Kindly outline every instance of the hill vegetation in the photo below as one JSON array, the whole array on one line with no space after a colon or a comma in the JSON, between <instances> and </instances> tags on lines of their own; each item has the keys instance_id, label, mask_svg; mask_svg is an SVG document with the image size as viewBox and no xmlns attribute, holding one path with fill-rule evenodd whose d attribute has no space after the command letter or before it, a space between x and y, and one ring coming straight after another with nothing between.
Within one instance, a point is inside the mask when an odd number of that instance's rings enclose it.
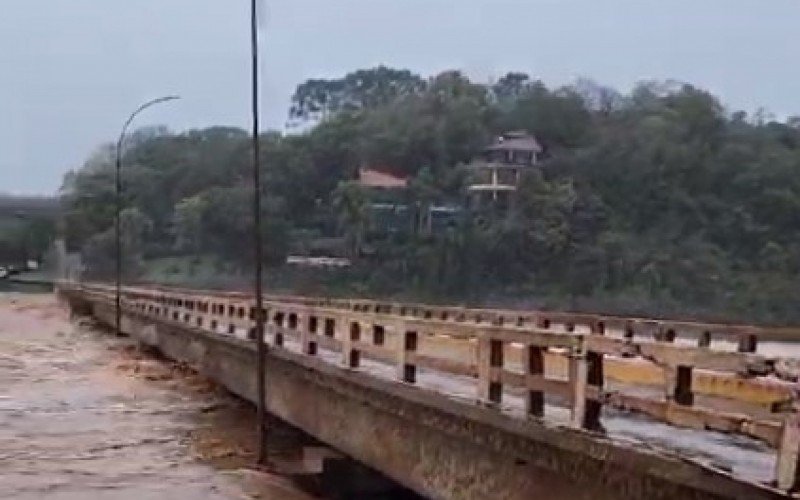
<instances>
[{"instance_id":1,"label":"hill vegetation","mask_svg":"<svg viewBox=\"0 0 800 500\"><path fill-rule=\"evenodd\" d=\"M0 266L6 266L13 265L21 268L29 259L40 261L47 252L55 233L55 221L60 210L57 198L51 197L21 196L0 194Z\"/></svg>"},{"instance_id":2,"label":"hill vegetation","mask_svg":"<svg viewBox=\"0 0 800 500\"><path fill-rule=\"evenodd\" d=\"M649 314L673 314L777 323L800 322L800 119L774 120L766 114L726 110L711 93L683 83L640 83L627 95L585 80L554 90L522 73L510 73L493 85L474 83L455 70L424 79L412 72L382 68L358 71L335 80L309 80L298 87L289 112L291 123L303 125L307 132L284 135L272 132L262 135L267 256L273 286L292 284L301 292L397 295L456 302L512 301L539 306ZM176 258L217 259L219 272L228 276L249 268L250 149L247 131L216 127L176 134L160 129L145 129L130 137L125 155L125 210L123 214L127 269L131 279L144 275L152 259ZM529 130L547 147L543 166L526 174L512 210L476 214L465 209L451 226L431 233L412 231L377 232L370 220L369 194L352 182L360 166L378 166L412 177L405 201L414 208L446 203L463 206L465 164L502 131ZM113 173L110 149L104 147L63 180L69 246L82 251L94 277L107 276L112 267ZM355 264L347 270L308 273L295 280L283 264L287 253L338 237Z\"/></svg>"}]
</instances>

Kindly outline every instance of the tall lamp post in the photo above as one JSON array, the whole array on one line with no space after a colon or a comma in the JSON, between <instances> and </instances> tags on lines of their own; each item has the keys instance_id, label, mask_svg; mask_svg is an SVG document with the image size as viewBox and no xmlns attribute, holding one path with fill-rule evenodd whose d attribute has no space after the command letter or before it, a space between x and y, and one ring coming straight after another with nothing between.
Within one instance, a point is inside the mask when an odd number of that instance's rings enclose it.
<instances>
[{"instance_id":1,"label":"tall lamp post","mask_svg":"<svg viewBox=\"0 0 800 500\"><path fill-rule=\"evenodd\" d=\"M122 183L121 178L122 156L122 149L124 140L128 129L135 117L146 109L155 105L166 102L179 99L181 97L172 95L161 97L147 102L138 107L128 118L124 124L117 142L116 150L115 179L115 195L116 200L115 215L115 247L116 266L115 275L115 326L117 335L121 335L121 298L122 264L121 223L122 199Z\"/></svg>"},{"instance_id":2,"label":"tall lamp post","mask_svg":"<svg viewBox=\"0 0 800 500\"><path fill-rule=\"evenodd\" d=\"M262 264L263 246L261 226L261 189L260 166L259 123L259 70L258 41L258 0L251 0L251 28L252 110L253 188L253 235L254 255L255 335L257 360L256 364L257 406L257 435L259 442L258 464L264 465L267 461L266 404L265 369L265 362L266 350L264 335L264 319L262 288Z\"/></svg>"}]
</instances>

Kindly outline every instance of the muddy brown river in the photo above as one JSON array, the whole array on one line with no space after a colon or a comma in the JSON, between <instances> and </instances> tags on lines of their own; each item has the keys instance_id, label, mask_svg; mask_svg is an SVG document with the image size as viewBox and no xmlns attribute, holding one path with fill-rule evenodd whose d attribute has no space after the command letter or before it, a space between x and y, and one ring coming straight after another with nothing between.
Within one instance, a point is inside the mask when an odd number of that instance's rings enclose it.
<instances>
[{"instance_id":1,"label":"muddy brown river","mask_svg":"<svg viewBox=\"0 0 800 500\"><path fill-rule=\"evenodd\" d=\"M85 323L70 321L68 313L57 305L52 295L29 295L0 293L0 498L69 500L100 499L138 500L157 499L297 499L318 498L302 491L292 479L273 473L253 470L253 409L185 368L139 351L129 340L116 338Z\"/></svg>"}]
</instances>

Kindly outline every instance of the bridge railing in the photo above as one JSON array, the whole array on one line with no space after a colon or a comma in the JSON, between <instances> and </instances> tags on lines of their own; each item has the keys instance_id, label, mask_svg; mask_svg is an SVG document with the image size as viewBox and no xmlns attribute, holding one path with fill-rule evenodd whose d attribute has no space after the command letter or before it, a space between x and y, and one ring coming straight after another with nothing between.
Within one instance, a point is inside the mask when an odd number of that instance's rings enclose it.
<instances>
[{"instance_id":1,"label":"bridge railing","mask_svg":"<svg viewBox=\"0 0 800 500\"><path fill-rule=\"evenodd\" d=\"M374 301L266 296L267 300L289 303L329 307L350 311L400 315L405 318L420 318L471 324L515 327L524 329L585 334L594 333L631 342L638 341L668 342L680 346L695 346L712 351L756 352L757 338L764 336L785 338L794 330L788 329L772 329L735 325L718 325L660 320L649 320L591 315L577 315L564 313L470 309L409 304L381 303ZM699 370L690 372L693 380L693 391L703 395L723 397L769 410L774 407L784 405L793 395L792 384L777 384L773 381L765 382L763 378L746 377L733 383L730 378ZM605 364L605 376L617 382L661 384L668 374L663 367L628 363L623 359L613 358ZM791 381L797 380L797 363L779 363L775 365L773 376ZM237 293L215 293L215 297L235 301L248 301L248 295ZM199 292L173 289L161 289L166 293L191 295ZM730 338L737 338L737 343L731 343ZM552 358L549 352L544 357Z\"/></svg>"},{"instance_id":2,"label":"bridge railing","mask_svg":"<svg viewBox=\"0 0 800 500\"><path fill-rule=\"evenodd\" d=\"M516 312L513 319L508 312L438 308L427 310L413 306L357 301L332 301L294 297L286 299L268 296L263 312L273 347L287 349L292 342L303 355L332 357L346 369L368 369L367 362L390 368L390 376L400 382L425 386L420 374L441 374L472 382L475 401L499 411L510 411L505 399L523 400L522 412L532 419L548 418L548 412L567 410L567 425L584 430L602 431L602 408L633 411L671 425L739 434L759 439L777 450L775 483L783 490L797 486L800 433L795 386L785 383L768 409L726 399L698 385L698 380L723 380L745 392L768 386L762 378L778 376L779 359L757 354L753 338L738 342L736 351L714 349L705 336L696 344L676 342L676 334L629 335L627 329L620 335L610 335L607 320L589 316L580 324L573 315ZM126 287L123 302L126 310L151 318L226 335L251 337L256 310L247 294L225 294ZM661 377L659 391L641 390L641 385L652 387L652 382L641 384L634 377L621 384L607 373L628 366L638 371L643 366L656 368ZM113 297L113 289L100 285L78 285L83 292L108 301ZM622 325L645 324L658 333L673 321L649 323L627 319ZM742 329L737 334L755 335L751 329Z\"/></svg>"},{"instance_id":3,"label":"bridge railing","mask_svg":"<svg viewBox=\"0 0 800 500\"><path fill-rule=\"evenodd\" d=\"M628 338L661 340L704 347L732 348L740 352L756 352L760 341L800 341L800 327L770 327L751 325L647 318L598 314L535 310L515 310L492 308L478 308L395 302L366 299L347 299L265 294L265 299L288 303L330 307L361 312L373 312L447 321L540 328L587 333L598 329L623 335ZM203 293L195 290L149 285L145 289L189 295ZM247 300L251 294L238 292L215 292L216 296Z\"/></svg>"},{"instance_id":4,"label":"bridge railing","mask_svg":"<svg viewBox=\"0 0 800 500\"><path fill-rule=\"evenodd\" d=\"M672 342L692 343L701 347L707 347L715 343L725 343L733 345L739 352L756 352L759 340L790 341L800 341L800 327L766 327L762 326L630 317L596 314L551 311L474 308L455 306L442 306L414 303L405 303L358 299L337 299L290 296L275 296L276 300L287 302L291 301L304 304L340 308L363 312L374 312L448 321L484 323L522 327L549 328L586 333L594 331L615 331L629 338L647 338Z\"/></svg>"}]
</instances>

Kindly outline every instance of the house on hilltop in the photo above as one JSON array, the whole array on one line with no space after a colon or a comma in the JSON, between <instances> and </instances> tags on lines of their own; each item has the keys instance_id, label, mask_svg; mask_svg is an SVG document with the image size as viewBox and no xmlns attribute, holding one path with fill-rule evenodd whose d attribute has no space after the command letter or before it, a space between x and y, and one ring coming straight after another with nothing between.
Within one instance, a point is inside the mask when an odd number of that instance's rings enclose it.
<instances>
[{"instance_id":1,"label":"house on hilltop","mask_svg":"<svg viewBox=\"0 0 800 500\"><path fill-rule=\"evenodd\" d=\"M372 229L379 234L397 233L406 231L427 234L442 230L453 224L461 211L461 207L442 204L430 199L428 204L417 202L412 204L412 178L395 174L390 169L362 168L359 171L358 184L368 192L372 223Z\"/></svg>"},{"instance_id":2,"label":"house on hilltop","mask_svg":"<svg viewBox=\"0 0 800 500\"><path fill-rule=\"evenodd\" d=\"M410 227L410 215L407 203L407 196L409 184L409 177L398 175L385 168L362 168L358 172L358 184L365 189L368 195L373 229L379 233L390 233L405 230Z\"/></svg>"},{"instance_id":3,"label":"house on hilltop","mask_svg":"<svg viewBox=\"0 0 800 500\"><path fill-rule=\"evenodd\" d=\"M543 147L533 135L526 131L513 131L502 134L475 159L468 166L471 171L470 179L467 188L472 205L478 207L490 204L503 208L509 205L512 196L519 186L522 172L527 169L535 167L540 160L544 151Z\"/></svg>"},{"instance_id":4,"label":"house on hilltop","mask_svg":"<svg viewBox=\"0 0 800 500\"><path fill-rule=\"evenodd\" d=\"M361 186L369 189L386 190L396 190L408 188L408 178L396 175L387 171L362 167L359 171L359 176L358 181Z\"/></svg>"}]
</instances>

